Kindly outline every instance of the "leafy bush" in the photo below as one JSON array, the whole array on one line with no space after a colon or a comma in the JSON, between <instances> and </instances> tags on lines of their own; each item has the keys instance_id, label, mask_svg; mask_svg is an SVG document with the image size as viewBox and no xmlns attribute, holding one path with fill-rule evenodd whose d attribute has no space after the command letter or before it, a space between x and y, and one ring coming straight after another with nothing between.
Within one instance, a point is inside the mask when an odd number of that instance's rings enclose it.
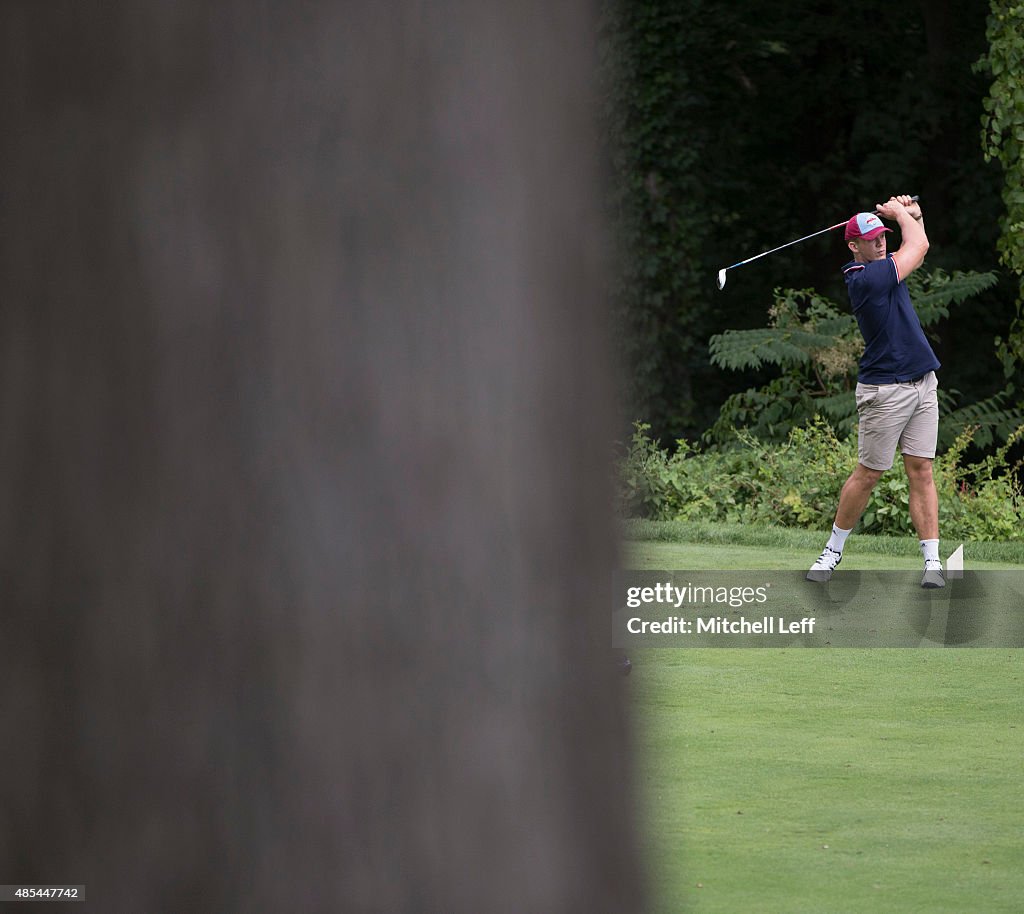
<instances>
[{"instance_id":1,"label":"leafy bush","mask_svg":"<svg viewBox=\"0 0 1024 914\"><path fill-rule=\"evenodd\" d=\"M674 452L662 448L648 436L649 426L639 422L619 464L620 508L627 516L651 519L761 524L828 530L833 519L842 486L857 461L855 438L841 439L827 421L817 416L810 422L793 428L784 443L765 442L744 431L737 432L733 449L699 449L685 440L677 441ZM1010 449L1024 437L1023 425L994 453L974 464L961 465L975 430L966 430L937 462L935 474L940 506L940 527L944 538L963 540L1024 540L1024 496L1015 474L1020 466L1007 463ZM877 484L857 531L885 535L915 535L909 514L909 486L899 461Z\"/></svg>"},{"instance_id":2,"label":"leafy bush","mask_svg":"<svg viewBox=\"0 0 1024 914\"><path fill-rule=\"evenodd\" d=\"M1024 496L1018 474L1022 461L1018 460L1012 466L1008 461L1010 451L1024 436L1024 426L1019 426L1008 438L1004 445L975 463L961 467L963 453L972 442L976 429L966 429L943 456L936 474L936 483L939 493L940 529L950 528L960 539L1005 541L1024 539Z\"/></svg>"},{"instance_id":3,"label":"leafy bush","mask_svg":"<svg viewBox=\"0 0 1024 914\"><path fill-rule=\"evenodd\" d=\"M685 440L677 441L674 453L661 448L648 436L649 426L637 422L632 440L620 464L620 502L626 515L661 520L700 520L816 527L831 519L842 483L857 460L848 442L841 442L827 423L816 419L811 425L794 429L785 445L772 445L744 432L737 432L738 447L728 450L708 450L701 452Z\"/></svg>"}]
</instances>

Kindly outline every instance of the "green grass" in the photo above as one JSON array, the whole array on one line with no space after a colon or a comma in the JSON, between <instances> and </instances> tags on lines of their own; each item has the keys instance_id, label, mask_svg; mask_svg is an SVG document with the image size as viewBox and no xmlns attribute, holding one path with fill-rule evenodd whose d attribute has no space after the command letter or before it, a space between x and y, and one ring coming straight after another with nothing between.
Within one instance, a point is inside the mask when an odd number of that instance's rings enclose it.
<instances>
[{"instance_id":1,"label":"green grass","mask_svg":"<svg viewBox=\"0 0 1024 914\"><path fill-rule=\"evenodd\" d=\"M1019 651L768 650L639 651L629 683L637 713L645 828L656 912L738 912L1019 912L1024 890L1021 759L1024 755L1024 721L1020 710L1021 656Z\"/></svg>"},{"instance_id":2,"label":"green grass","mask_svg":"<svg viewBox=\"0 0 1024 914\"><path fill-rule=\"evenodd\" d=\"M714 649L634 651L632 676L624 681L633 703L638 753L637 771L654 912L711 914L891 912L1019 912L1024 894L1024 716L1021 703L1024 650ZM632 541L625 550L629 567L708 568L790 567L786 561L808 560L805 541L781 539L762 545L714 545L708 537L777 536L777 532L700 530L703 543ZM865 561L920 562L915 543L906 555L862 536L857 553ZM759 554L763 562L783 558L783 565L750 565ZM992 561L1006 562L1013 554L994 551ZM821 548L818 533L809 552Z\"/></svg>"},{"instance_id":3,"label":"green grass","mask_svg":"<svg viewBox=\"0 0 1024 914\"><path fill-rule=\"evenodd\" d=\"M718 569L722 570L774 568L783 569L809 567L820 552L828 537L828 532L776 527L751 527L738 525L665 521L628 520L623 527L626 549L623 561L626 567L641 569ZM854 533L848 541L843 560L843 570L906 569L917 568L923 560L915 537L888 537L859 535ZM1024 567L1024 543L969 542L964 544L965 567L977 570ZM959 541L941 540L940 553L943 560L959 545Z\"/></svg>"}]
</instances>

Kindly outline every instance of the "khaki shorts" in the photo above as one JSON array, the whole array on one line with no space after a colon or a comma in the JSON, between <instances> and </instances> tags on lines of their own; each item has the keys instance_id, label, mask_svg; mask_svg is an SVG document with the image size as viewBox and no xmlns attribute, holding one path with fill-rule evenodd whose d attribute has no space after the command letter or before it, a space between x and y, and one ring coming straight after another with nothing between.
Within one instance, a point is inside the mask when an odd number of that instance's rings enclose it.
<instances>
[{"instance_id":1,"label":"khaki shorts","mask_svg":"<svg viewBox=\"0 0 1024 914\"><path fill-rule=\"evenodd\" d=\"M869 468L884 471L892 467L897 444L904 455L928 458L935 457L938 425L937 378L933 370L917 381L878 385L856 384L856 400L859 417L858 440L858 458L860 463Z\"/></svg>"}]
</instances>

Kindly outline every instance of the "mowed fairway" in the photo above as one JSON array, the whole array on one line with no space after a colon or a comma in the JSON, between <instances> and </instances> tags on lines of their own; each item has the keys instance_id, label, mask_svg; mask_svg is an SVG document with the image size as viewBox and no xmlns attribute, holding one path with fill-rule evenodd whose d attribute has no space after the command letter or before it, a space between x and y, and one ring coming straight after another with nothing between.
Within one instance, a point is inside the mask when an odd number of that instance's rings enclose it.
<instances>
[{"instance_id":1,"label":"mowed fairway","mask_svg":"<svg viewBox=\"0 0 1024 914\"><path fill-rule=\"evenodd\" d=\"M1009 649L713 649L633 651L633 674L625 681L634 708L639 796L654 910L658 912L947 912L1019 912L1024 904L1024 651ZM672 545L673 567L708 568L752 567L734 546L695 548ZM666 567L664 544L631 543L626 558L631 567ZM775 552L783 568L803 557Z\"/></svg>"}]
</instances>

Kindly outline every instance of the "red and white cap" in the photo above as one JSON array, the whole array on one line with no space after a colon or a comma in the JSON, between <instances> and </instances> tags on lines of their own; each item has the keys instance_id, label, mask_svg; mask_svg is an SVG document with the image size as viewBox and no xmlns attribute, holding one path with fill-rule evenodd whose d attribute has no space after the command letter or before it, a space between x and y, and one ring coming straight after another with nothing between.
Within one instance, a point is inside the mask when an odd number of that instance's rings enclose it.
<instances>
[{"instance_id":1,"label":"red and white cap","mask_svg":"<svg viewBox=\"0 0 1024 914\"><path fill-rule=\"evenodd\" d=\"M868 240L873 239L882 233L892 231L885 227L877 215L867 212L861 212L852 217L846 224L845 233L845 241L861 238Z\"/></svg>"}]
</instances>

